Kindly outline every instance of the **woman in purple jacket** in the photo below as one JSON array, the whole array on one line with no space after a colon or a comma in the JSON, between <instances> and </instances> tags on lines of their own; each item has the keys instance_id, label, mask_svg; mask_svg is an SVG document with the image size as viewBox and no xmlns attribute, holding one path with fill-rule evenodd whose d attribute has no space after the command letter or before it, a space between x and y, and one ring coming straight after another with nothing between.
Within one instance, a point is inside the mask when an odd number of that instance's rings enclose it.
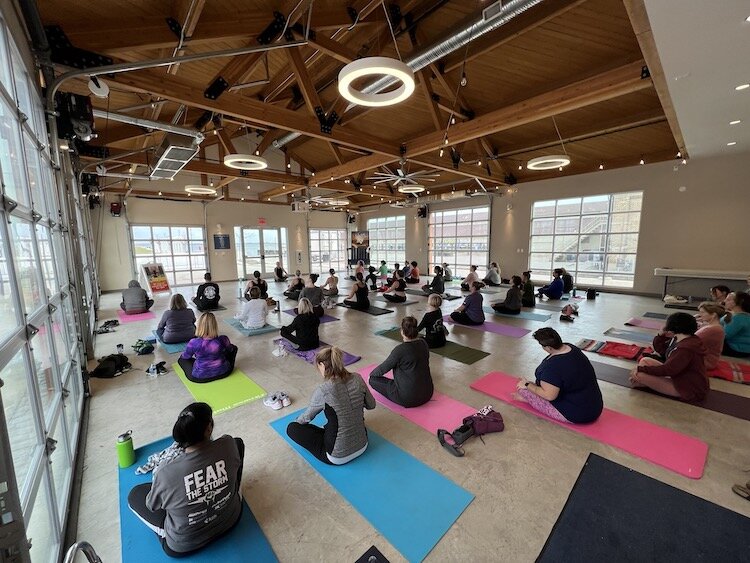
<instances>
[{"instance_id":1,"label":"woman in purple jacket","mask_svg":"<svg viewBox=\"0 0 750 563\"><path fill-rule=\"evenodd\" d=\"M195 338L191 339L178 361L188 380L198 383L213 381L226 377L234 371L235 360L238 348L230 342L227 336L223 335L219 336L216 318L212 313L208 312L202 314L198 321Z\"/></svg>"}]
</instances>

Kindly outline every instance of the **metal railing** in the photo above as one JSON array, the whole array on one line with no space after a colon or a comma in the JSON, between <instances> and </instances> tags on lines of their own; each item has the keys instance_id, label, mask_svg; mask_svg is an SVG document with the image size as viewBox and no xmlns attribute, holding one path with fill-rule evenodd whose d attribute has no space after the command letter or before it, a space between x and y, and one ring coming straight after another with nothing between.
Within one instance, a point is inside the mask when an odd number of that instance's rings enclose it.
<instances>
[{"instance_id":1,"label":"metal railing","mask_svg":"<svg viewBox=\"0 0 750 563\"><path fill-rule=\"evenodd\" d=\"M89 563L102 563L101 559L97 554L93 547L87 542L81 541L72 545L67 551L63 563L72 563L79 551L83 553Z\"/></svg>"}]
</instances>

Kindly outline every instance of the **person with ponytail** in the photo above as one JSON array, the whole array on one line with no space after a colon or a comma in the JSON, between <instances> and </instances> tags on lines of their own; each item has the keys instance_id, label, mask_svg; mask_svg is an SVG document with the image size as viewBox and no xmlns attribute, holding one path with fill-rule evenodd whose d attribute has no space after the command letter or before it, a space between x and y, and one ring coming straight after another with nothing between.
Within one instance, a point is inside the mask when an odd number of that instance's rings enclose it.
<instances>
[{"instance_id":1,"label":"person with ponytail","mask_svg":"<svg viewBox=\"0 0 750 563\"><path fill-rule=\"evenodd\" d=\"M287 426L287 434L292 440L309 451L318 459L324 463L334 465L342 465L362 455L367 448L368 441L363 412L364 408L370 410L375 408L375 400L359 374L348 372L344 365L343 353L338 347L328 347L317 353L315 360L317 368L324 381L314 390L308 408L296 420ZM327 421L322 428L310 423L320 412L324 412Z\"/></svg>"},{"instance_id":2,"label":"person with ponytail","mask_svg":"<svg viewBox=\"0 0 750 563\"><path fill-rule=\"evenodd\" d=\"M707 371L715 369L719 363L723 348L725 335L720 320L726 313L724 306L715 302L708 301L700 303L696 317L699 327L695 334L702 340L706 351L704 358L704 363Z\"/></svg>"},{"instance_id":3,"label":"person with ponytail","mask_svg":"<svg viewBox=\"0 0 750 563\"><path fill-rule=\"evenodd\" d=\"M422 286L422 291L427 294L434 294L443 295L445 292L445 283L443 275L443 269L439 266L435 266L434 271L435 275L431 283L426 285Z\"/></svg>"},{"instance_id":4,"label":"person with ponytail","mask_svg":"<svg viewBox=\"0 0 750 563\"><path fill-rule=\"evenodd\" d=\"M355 282L349 294L343 302L352 308L360 310L368 310L370 306L369 297L369 291L364 279L363 273L358 271L355 277ZM353 301L352 297L356 297Z\"/></svg>"},{"instance_id":5,"label":"person with ponytail","mask_svg":"<svg viewBox=\"0 0 750 563\"><path fill-rule=\"evenodd\" d=\"M429 348L427 342L419 337L419 331L416 318L408 316L401 321L401 334L403 342L395 347L386 360L374 369L370 375L369 382L371 387L391 401L405 407L418 407L428 402L432 397L434 390L429 363ZM392 369L394 378L388 378L384 375Z\"/></svg>"},{"instance_id":6,"label":"person with ponytail","mask_svg":"<svg viewBox=\"0 0 750 563\"><path fill-rule=\"evenodd\" d=\"M205 403L192 403L182 410L173 426L172 437L183 452L156 466L152 482L138 485L131 490L128 496L128 505L138 518L157 535L166 554L172 557L179 557L198 551L232 529L241 518L243 500L240 490L245 445L241 439L225 435L212 441L214 425L211 407Z\"/></svg>"}]
</instances>

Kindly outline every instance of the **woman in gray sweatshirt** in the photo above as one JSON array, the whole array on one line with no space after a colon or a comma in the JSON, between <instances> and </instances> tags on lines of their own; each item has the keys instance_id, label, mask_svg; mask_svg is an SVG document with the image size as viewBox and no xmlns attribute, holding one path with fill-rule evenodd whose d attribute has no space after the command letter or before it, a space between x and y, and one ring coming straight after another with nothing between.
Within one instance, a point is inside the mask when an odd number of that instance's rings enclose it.
<instances>
[{"instance_id":1,"label":"woman in gray sweatshirt","mask_svg":"<svg viewBox=\"0 0 750 563\"><path fill-rule=\"evenodd\" d=\"M363 412L363 408L370 410L375 408L375 400L359 374L347 372L343 362L343 353L337 346L322 349L316 356L315 362L324 381L314 391L307 410L287 426L287 434L295 442L309 451L318 459L327 464L342 465L364 454L368 444ZM327 420L323 428L310 423L323 410Z\"/></svg>"},{"instance_id":2,"label":"woman in gray sweatshirt","mask_svg":"<svg viewBox=\"0 0 750 563\"><path fill-rule=\"evenodd\" d=\"M193 310L188 308L186 301L182 295L178 293L173 295L170 302L170 309L164 312L156 330L158 337L165 343L176 343L187 342L195 336L195 323L196 319Z\"/></svg>"}]
</instances>

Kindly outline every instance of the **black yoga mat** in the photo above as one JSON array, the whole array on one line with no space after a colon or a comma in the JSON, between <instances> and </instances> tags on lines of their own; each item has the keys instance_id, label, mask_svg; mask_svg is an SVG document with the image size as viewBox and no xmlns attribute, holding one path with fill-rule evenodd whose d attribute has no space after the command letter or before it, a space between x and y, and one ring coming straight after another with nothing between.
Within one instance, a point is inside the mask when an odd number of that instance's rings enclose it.
<instances>
[{"instance_id":1,"label":"black yoga mat","mask_svg":"<svg viewBox=\"0 0 750 563\"><path fill-rule=\"evenodd\" d=\"M404 292L411 295L415 295L419 296L428 297L429 295L420 290L407 288ZM460 299L463 297L459 295L452 295L448 294L447 297L445 294L441 296L443 300L449 300L447 301L453 300Z\"/></svg>"},{"instance_id":2,"label":"black yoga mat","mask_svg":"<svg viewBox=\"0 0 750 563\"><path fill-rule=\"evenodd\" d=\"M591 453L588 458L549 537L537 559L538 563L564 562L568 563L606 561L610 562L631 561L652 561L682 563L690 561L747 561L750 532L750 519L744 516Z\"/></svg>"},{"instance_id":3,"label":"black yoga mat","mask_svg":"<svg viewBox=\"0 0 750 563\"><path fill-rule=\"evenodd\" d=\"M349 309L366 313L376 316L385 314L390 313L394 311L393 309L386 309L377 307L370 305L369 309L365 310L357 309L345 303L341 302L336 305L344 307L349 308Z\"/></svg>"},{"instance_id":4,"label":"black yoga mat","mask_svg":"<svg viewBox=\"0 0 750 563\"><path fill-rule=\"evenodd\" d=\"M686 403L712 411L724 414L745 420L750 420L750 398L711 389L703 403ZM597 379L625 387L631 387L629 380L630 369L594 361L590 362L595 370ZM652 393L660 396L664 396L650 389L640 387L635 389ZM672 397L666 397L675 400Z\"/></svg>"}]
</instances>

